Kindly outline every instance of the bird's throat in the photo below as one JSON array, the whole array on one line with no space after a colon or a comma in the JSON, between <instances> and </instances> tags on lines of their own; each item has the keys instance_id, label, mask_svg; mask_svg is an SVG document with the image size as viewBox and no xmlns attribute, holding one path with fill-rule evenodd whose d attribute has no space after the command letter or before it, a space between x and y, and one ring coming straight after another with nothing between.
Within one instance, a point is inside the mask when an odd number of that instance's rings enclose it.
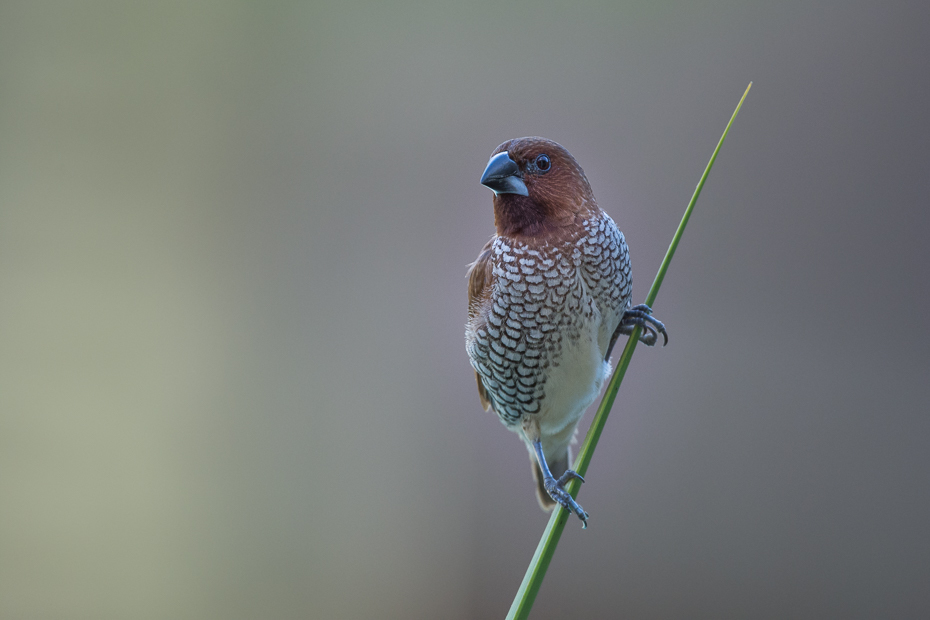
<instances>
[{"instance_id":1,"label":"bird's throat","mask_svg":"<svg viewBox=\"0 0 930 620\"><path fill-rule=\"evenodd\" d=\"M494 201L495 224L498 235L513 237L524 236L537 237L543 235L553 223L543 208L528 197L512 194L501 194L495 196Z\"/></svg>"}]
</instances>

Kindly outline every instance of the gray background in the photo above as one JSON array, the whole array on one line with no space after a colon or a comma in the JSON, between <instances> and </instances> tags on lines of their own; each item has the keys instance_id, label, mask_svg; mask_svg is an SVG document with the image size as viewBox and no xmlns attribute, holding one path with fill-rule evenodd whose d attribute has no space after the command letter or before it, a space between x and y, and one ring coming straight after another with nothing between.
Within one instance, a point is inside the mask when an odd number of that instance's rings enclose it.
<instances>
[{"instance_id":1,"label":"gray background","mask_svg":"<svg viewBox=\"0 0 930 620\"><path fill-rule=\"evenodd\" d=\"M925 2L551 4L541 1L514 4L436 3L4 3L0 9L0 618L472 618L504 616L547 520L535 503L527 453L517 438L481 409L463 344L466 266L493 231L490 192L476 182L493 148L507 138L540 134L565 144L585 169L601 205L624 229L633 255L635 301L642 301L710 152L748 81L755 82L697 207L654 309L671 329L668 348L637 351L579 498L592 516L589 531L570 522L537 601L534 617L737 618L925 618L930 616L930 312L926 243L930 228L930 11Z\"/></svg>"}]
</instances>

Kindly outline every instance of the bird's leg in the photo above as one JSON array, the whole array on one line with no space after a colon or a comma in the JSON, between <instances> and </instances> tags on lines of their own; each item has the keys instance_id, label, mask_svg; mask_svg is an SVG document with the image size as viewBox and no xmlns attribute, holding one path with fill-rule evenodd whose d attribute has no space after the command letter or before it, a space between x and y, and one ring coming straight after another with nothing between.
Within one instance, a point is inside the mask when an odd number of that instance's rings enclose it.
<instances>
[{"instance_id":1,"label":"bird's leg","mask_svg":"<svg viewBox=\"0 0 930 620\"><path fill-rule=\"evenodd\" d=\"M525 414L523 421L524 434L532 443L543 478L543 485L546 491L553 500L578 516L583 521L583 528L587 528L587 520L589 516L564 488L565 484L574 477L584 482L583 478L573 470L566 470L560 478L556 481L549 468L542 447L538 420L530 414Z\"/></svg>"},{"instance_id":2,"label":"bird's leg","mask_svg":"<svg viewBox=\"0 0 930 620\"><path fill-rule=\"evenodd\" d=\"M625 311L612 337L605 359L609 360L614 345L620 335L630 335L637 324L643 327L643 332L638 339L647 346L655 346L660 332L664 338L663 347L668 343L668 335L663 323L651 316L652 311L650 307L644 304L631 307Z\"/></svg>"},{"instance_id":3,"label":"bird's leg","mask_svg":"<svg viewBox=\"0 0 930 620\"><path fill-rule=\"evenodd\" d=\"M572 470L567 470L557 481L553 476L550 471L542 449L541 441L538 439L532 443L544 478L544 486L549 495L558 503L570 511L575 513L583 522L583 528L587 528L587 520L589 516L583 509L571 496L565 489L564 486L570 479L577 478L583 481L582 477Z\"/></svg>"}]
</instances>

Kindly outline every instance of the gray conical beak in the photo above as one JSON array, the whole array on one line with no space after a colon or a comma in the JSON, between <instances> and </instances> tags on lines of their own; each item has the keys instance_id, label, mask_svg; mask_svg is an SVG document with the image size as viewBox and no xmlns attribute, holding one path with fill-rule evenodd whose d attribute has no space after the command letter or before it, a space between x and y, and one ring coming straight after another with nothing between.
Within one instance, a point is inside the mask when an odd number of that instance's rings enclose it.
<instances>
[{"instance_id":1,"label":"gray conical beak","mask_svg":"<svg viewBox=\"0 0 930 620\"><path fill-rule=\"evenodd\" d=\"M508 152L501 152L491 158L479 182L498 194L510 193L527 196L528 192L518 166L509 156Z\"/></svg>"}]
</instances>

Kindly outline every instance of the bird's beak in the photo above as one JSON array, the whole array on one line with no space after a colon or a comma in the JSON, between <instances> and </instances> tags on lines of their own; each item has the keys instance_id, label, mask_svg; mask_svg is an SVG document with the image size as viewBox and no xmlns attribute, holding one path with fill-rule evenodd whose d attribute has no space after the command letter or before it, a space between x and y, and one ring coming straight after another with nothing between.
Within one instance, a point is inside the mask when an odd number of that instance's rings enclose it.
<instances>
[{"instance_id":1,"label":"bird's beak","mask_svg":"<svg viewBox=\"0 0 930 620\"><path fill-rule=\"evenodd\" d=\"M489 188L497 194L509 193L528 196L528 191L516 162L513 161L506 151L497 154L491 158L480 180L481 184Z\"/></svg>"}]
</instances>

